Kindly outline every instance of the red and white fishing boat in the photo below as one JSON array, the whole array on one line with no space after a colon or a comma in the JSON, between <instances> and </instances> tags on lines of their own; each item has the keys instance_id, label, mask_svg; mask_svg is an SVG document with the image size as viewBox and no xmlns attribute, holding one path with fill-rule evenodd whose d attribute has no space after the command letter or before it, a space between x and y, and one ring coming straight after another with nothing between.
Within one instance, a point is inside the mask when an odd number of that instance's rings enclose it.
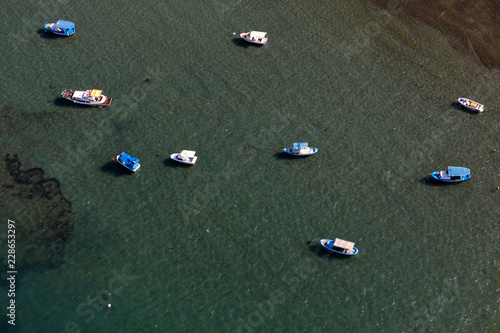
<instances>
[{"instance_id":1,"label":"red and white fishing boat","mask_svg":"<svg viewBox=\"0 0 500 333\"><path fill-rule=\"evenodd\" d=\"M61 91L61 95L66 99L74 102L75 103L93 106L107 106L111 104L112 98L102 95L102 90L93 89L93 90L80 91L68 90Z\"/></svg>"}]
</instances>

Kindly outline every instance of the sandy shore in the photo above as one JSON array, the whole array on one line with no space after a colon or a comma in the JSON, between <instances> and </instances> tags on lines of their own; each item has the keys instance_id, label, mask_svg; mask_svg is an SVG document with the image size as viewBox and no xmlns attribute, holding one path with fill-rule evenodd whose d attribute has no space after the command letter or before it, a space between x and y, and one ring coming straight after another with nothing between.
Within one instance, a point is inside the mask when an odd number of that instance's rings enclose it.
<instances>
[{"instance_id":1,"label":"sandy shore","mask_svg":"<svg viewBox=\"0 0 500 333\"><path fill-rule=\"evenodd\" d=\"M437 29L447 36L455 47L478 60L490 69L500 69L500 2L490 0L407 0L371 0L384 9L401 12L429 25Z\"/></svg>"}]
</instances>

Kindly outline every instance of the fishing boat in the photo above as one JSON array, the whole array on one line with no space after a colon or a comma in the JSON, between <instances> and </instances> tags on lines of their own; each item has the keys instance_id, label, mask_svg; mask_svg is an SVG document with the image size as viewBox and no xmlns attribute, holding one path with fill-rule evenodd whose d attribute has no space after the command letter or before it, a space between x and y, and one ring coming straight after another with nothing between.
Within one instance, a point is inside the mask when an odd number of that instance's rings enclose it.
<instances>
[{"instance_id":1,"label":"fishing boat","mask_svg":"<svg viewBox=\"0 0 500 333\"><path fill-rule=\"evenodd\" d=\"M139 159L136 158L124 152L122 153L116 157L117 162L119 163L131 171L135 172L140 168Z\"/></svg>"},{"instance_id":2,"label":"fishing boat","mask_svg":"<svg viewBox=\"0 0 500 333\"><path fill-rule=\"evenodd\" d=\"M467 98L459 98L458 101L459 103L468 109L478 112L483 112L484 110L484 105L481 104L477 102L471 100Z\"/></svg>"},{"instance_id":3,"label":"fishing boat","mask_svg":"<svg viewBox=\"0 0 500 333\"><path fill-rule=\"evenodd\" d=\"M59 20L55 23L46 23L44 26L46 30L55 34L65 36L69 36L74 34L75 32L75 27L73 22L63 20Z\"/></svg>"},{"instance_id":4,"label":"fishing boat","mask_svg":"<svg viewBox=\"0 0 500 333\"><path fill-rule=\"evenodd\" d=\"M307 156L315 154L318 150L318 148L313 147L309 147L307 142L295 142L294 144L293 142L293 147L289 147L282 149L287 153L296 156Z\"/></svg>"},{"instance_id":5,"label":"fishing boat","mask_svg":"<svg viewBox=\"0 0 500 333\"><path fill-rule=\"evenodd\" d=\"M266 36L267 32L253 31L249 31L251 32L241 33L240 36L241 38L248 42L260 45L264 45L267 43L268 39Z\"/></svg>"},{"instance_id":6,"label":"fishing boat","mask_svg":"<svg viewBox=\"0 0 500 333\"><path fill-rule=\"evenodd\" d=\"M66 99L74 102L75 103L92 106L107 106L111 104L112 98L102 95L102 90L93 89L93 90L80 91L68 90L61 91L61 95Z\"/></svg>"},{"instance_id":7,"label":"fishing boat","mask_svg":"<svg viewBox=\"0 0 500 333\"><path fill-rule=\"evenodd\" d=\"M320 241L322 246L328 250L332 252L341 254L346 255L355 255L359 252L357 248L353 246L355 243L347 241L337 238L333 239L335 240L327 239L321 239Z\"/></svg>"},{"instance_id":8,"label":"fishing boat","mask_svg":"<svg viewBox=\"0 0 500 333\"><path fill-rule=\"evenodd\" d=\"M446 182L459 182L467 180L471 177L470 169L463 167L461 167L449 166L447 170L438 171L432 172L431 176L435 179L438 180Z\"/></svg>"},{"instance_id":9,"label":"fishing boat","mask_svg":"<svg viewBox=\"0 0 500 333\"><path fill-rule=\"evenodd\" d=\"M195 156L196 151L187 150L183 150L179 153L175 153L170 155L171 159L181 163L192 165L194 165L195 164L197 160L197 156Z\"/></svg>"}]
</instances>

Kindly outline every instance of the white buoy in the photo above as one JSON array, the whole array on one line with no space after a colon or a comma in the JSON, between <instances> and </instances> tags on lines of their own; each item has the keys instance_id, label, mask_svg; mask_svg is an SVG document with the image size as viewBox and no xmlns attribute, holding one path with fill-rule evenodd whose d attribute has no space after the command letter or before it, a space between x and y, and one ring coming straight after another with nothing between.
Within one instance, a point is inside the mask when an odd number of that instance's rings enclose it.
<instances>
[{"instance_id":1,"label":"white buoy","mask_svg":"<svg viewBox=\"0 0 500 333\"><path fill-rule=\"evenodd\" d=\"M111 304L108 304L109 309L111 306Z\"/></svg>"}]
</instances>

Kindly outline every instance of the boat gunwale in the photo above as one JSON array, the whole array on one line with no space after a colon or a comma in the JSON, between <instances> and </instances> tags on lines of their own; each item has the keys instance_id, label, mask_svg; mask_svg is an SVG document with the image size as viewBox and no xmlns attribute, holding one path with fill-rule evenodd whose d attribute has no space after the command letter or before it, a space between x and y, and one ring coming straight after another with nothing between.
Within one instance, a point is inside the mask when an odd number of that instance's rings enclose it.
<instances>
[{"instance_id":1,"label":"boat gunwale","mask_svg":"<svg viewBox=\"0 0 500 333\"><path fill-rule=\"evenodd\" d=\"M313 150L309 153L303 154L297 153L293 153L291 150L294 148L292 147L288 147L283 149L284 152L294 156L308 156L316 154L319 150L318 148L314 147L307 147Z\"/></svg>"},{"instance_id":2,"label":"boat gunwale","mask_svg":"<svg viewBox=\"0 0 500 333\"><path fill-rule=\"evenodd\" d=\"M136 158L138 161L136 162L137 168L133 169L128 167L125 163L120 160L120 157L124 155L122 154L127 154L125 155L132 157L130 158L134 158L133 156L124 152L118 155L117 154L116 160L119 164L123 166L127 169L133 172L134 172L138 171L141 166L138 159Z\"/></svg>"},{"instance_id":3,"label":"boat gunwale","mask_svg":"<svg viewBox=\"0 0 500 333\"><path fill-rule=\"evenodd\" d=\"M458 97L458 102L463 106L468 109L471 110L478 112L484 112L485 105L480 103L464 97L460 97L459 99ZM469 105L472 103L474 103L477 105L475 106ZM469 104L467 104L468 101Z\"/></svg>"},{"instance_id":4,"label":"boat gunwale","mask_svg":"<svg viewBox=\"0 0 500 333\"><path fill-rule=\"evenodd\" d=\"M189 161L185 161L177 157L182 153L174 153L170 155L170 158L175 161L181 163L191 165L195 165L197 161L198 156L193 156L188 158L192 159Z\"/></svg>"},{"instance_id":5,"label":"boat gunwale","mask_svg":"<svg viewBox=\"0 0 500 333\"><path fill-rule=\"evenodd\" d=\"M323 247L328 250L332 252L344 255L352 256L358 254L359 250L353 245L352 250L355 252L351 253L345 252L337 250L336 250L334 246L332 244L332 248L327 247L326 245L331 241L333 241L335 244L335 241L337 238L333 239L321 239L320 242ZM354 243L346 241L344 242L346 242L354 244ZM337 247L335 247L341 249L343 248ZM350 249L346 249L344 250L348 250Z\"/></svg>"}]
</instances>

